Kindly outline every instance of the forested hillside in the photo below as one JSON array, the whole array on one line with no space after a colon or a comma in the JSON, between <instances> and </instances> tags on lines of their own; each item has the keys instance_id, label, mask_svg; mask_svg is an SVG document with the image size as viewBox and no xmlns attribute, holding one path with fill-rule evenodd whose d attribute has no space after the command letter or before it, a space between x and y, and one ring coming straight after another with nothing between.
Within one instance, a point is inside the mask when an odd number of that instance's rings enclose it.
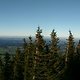
<instances>
[{"instance_id":1,"label":"forested hillside","mask_svg":"<svg viewBox=\"0 0 80 80\"><path fill-rule=\"evenodd\" d=\"M69 36L66 40L66 47L65 45L64 50L61 50L60 45L59 47L60 40L55 31L56 30L52 30L51 34L50 35L51 38L48 44L44 39L42 35L42 31L39 26L38 29L37 29L35 37L35 41L34 42L31 36L29 36L28 41L24 38L23 41L24 42L22 46L23 47L18 47L16 51L16 55L15 53L12 57L7 51L4 56L4 58L1 54L0 57L0 80L80 80L80 40L79 42L76 47L75 45L74 38L70 30L69 32Z\"/></svg>"}]
</instances>

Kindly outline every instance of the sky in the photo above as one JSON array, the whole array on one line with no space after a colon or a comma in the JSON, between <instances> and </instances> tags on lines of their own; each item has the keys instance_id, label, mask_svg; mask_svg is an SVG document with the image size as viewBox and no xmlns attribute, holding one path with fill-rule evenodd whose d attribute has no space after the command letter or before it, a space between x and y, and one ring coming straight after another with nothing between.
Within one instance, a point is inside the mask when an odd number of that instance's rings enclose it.
<instances>
[{"instance_id":1,"label":"sky","mask_svg":"<svg viewBox=\"0 0 80 80\"><path fill-rule=\"evenodd\" d=\"M71 30L73 34L74 37L76 37L80 38L80 0L0 0L0 36L28 36L32 35L30 36L35 36L36 32L38 26L40 26L40 28L41 28L43 32L42 35L46 36L50 36L50 34L53 29L57 32L57 36L61 37L65 37L69 36L69 30Z\"/></svg>"}]
</instances>

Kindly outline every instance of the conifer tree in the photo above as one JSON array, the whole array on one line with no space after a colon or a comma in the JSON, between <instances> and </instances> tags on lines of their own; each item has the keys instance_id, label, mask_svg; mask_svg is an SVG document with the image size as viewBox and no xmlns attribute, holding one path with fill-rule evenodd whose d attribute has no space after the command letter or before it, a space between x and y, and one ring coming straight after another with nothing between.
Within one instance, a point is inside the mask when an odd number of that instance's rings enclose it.
<instances>
[{"instance_id":1,"label":"conifer tree","mask_svg":"<svg viewBox=\"0 0 80 80\"><path fill-rule=\"evenodd\" d=\"M67 60L71 61L73 58L75 52L74 39L72 34L70 30L69 32L69 36L67 40L68 40L67 45Z\"/></svg>"},{"instance_id":2,"label":"conifer tree","mask_svg":"<svg viewBox=\"0 0 80 80\"><path fill-rule=\"evenodd\" d=\"M36 45L39 51L42 52L44 48L45 44L44 39L43 41L43 36L41 35L42 31L40 28L39 26L36 34Z\"/></svg>"},{"instance_id":3,"label":"conifer tree","mask_svg":"<svg viewBox=\"0 0 80 80\"><path fill-rule=\"evenodd\" d=\"M59 45L58 47L59 39L60 38L58 38L56 33L54 29L53 30L51 33L51 52L54 54L58 54L59 50Z\"/></svg>"},{"instance_id":4,"label":"conifer tree","mask_svg":"<svg viewBox=\"0 0 80 80\"><path fill-rule=\"evenodd\" d=\"M33 43L32 42L32 37L30 35L29 40L29 42L25 48L24 51L25 49L25 65L24 76L24 80L33 80L34 72L34 68L33 70L34 66L34 55L35 47ZM26 43L26 42L25 41L25 43Z\"/></svg>"},{"instance_id":5,"label":"conifer tree","mask_svg":"<svg viewBox=\"0 0 80 80\"><path fill-rule=\"evenodd\" d=\"M35 71L35 75L34 78L35 76L34 80L47 80L47 72L46 59L47 58L44 50L45 44L44 40L41 34L42 32L42 30L40 28L39 26L36 34L36 48L35 61L34 67Z\"/></svg>"},{"instance_id":6,"label":"conifer tree","mask_svg":"<svg viewBox=\"0 0 80 80\"><path fill-rule=\"evenodd\" d=\"M58 70L57 68L60 66L58 66L59 62L58 64L59 56L59 48L58 44L59 42L59 38L58 38L56 33L54 29L51 33L51 42L50 51L49 55L50 55L49 59L48 68L50 72L49 75L50 73L51 79L54 79L55 80L59 71Z\"/></svg>"},{"instance_id":7,"label":"conifer tree","mask_svg":"<svg viewBox=\"0 0 80 80\"><path fill-rule=\"evenodd\" d=\"M67 40L69 42L67 42L66 55L66 60L65 71L63 80L65 79L66 80L75 80L74 76L73 78L74 74L74 65L75 67L74 62L74 58L75 52L74 39L72 34L70 30L69 32L69 36Z\"/></svg>"}]
</instances>

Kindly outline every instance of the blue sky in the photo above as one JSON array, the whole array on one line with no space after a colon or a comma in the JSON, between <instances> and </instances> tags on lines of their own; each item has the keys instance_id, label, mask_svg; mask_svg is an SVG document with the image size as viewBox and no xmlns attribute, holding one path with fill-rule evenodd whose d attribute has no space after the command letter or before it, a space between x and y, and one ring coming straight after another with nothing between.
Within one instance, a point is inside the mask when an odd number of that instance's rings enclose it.
<instances>
[{"instance_id":1,"label":"blue sky","mask_svg":"<svg viewBox=\"0 0 80 80\"><path fill-rule=\"evenodd\" d=\"M30 35L34 36L36 32L36 30L38 26L39 25L43 31L43 35L45 36L49 36L52 30L55 29L57 33L58 36L61 37L67 37L68 35L69 28L71 30L74 36L75 37L79 37L80 39L80 0L0 0L0 36L28 36Z\"/></svg>"}]
</instances>

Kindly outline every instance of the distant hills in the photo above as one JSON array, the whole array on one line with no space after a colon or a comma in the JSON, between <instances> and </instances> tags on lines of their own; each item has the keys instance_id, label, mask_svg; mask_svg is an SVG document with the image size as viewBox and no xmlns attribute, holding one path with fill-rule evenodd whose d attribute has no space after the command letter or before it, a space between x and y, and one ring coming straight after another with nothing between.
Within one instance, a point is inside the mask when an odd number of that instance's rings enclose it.
<instances>
[{"instance_id":1,"label":"distant hills","mask_svg":"<svg viewBox=\"0 0 80 80\"><path fill-rule=\"evenodd\" d=\"M0 37L0 47L13 46L18 46L22 45L23 41L22 38L10 38L6 37L8 38L4 37L5 38Z\"/></svg>"},{"instance_id":2,"label":"distant hills","mask_svg":"<svg viewBox=\"0 0 80 80\"><path fill-rule=\"evenodd\" d=\"M23 38L25 37L0 37L0 47L13 46L22 46L23 42ZM61 45L66 44L67 40L66 39L68 38L60 38L59 43L60 45L63 44ZM47 38L44 38L47 44L48 42L49 44L50 38L51 37L45 37ZM76 41L73 42L77 43L79 39L78 38L74 40ZM35 39L34 36L33 38L32 36L34 42ZM28 42L28 37L26 39Z\"/></svg>"},{"instance_id":3,"label":"distant hills","mask_svg":"<svg viewBox=\"0 0 80 80\"><path fill-rule=\"evenodd\" d=\"M0 37L0 54L5 54L3 53L8 52L12 54L16 53L16 48L18 47L22 47L23 43L23 41L24 37ZM60 38L59 43L60 48L62 51L65 50L67 40L66 39L68 38ZM44 38L44 39L46 43L46 44L50 44L50 40L51 42L50 37L48 37ZM74 41L76 46L77 42L78 44L79 39L78 38L74 40L76 41ZM33 41L35 41L35 37L31 37L33 38ZM26 37L27 43L28 41L28 37Z\"/></svg>"}]
</instances>

